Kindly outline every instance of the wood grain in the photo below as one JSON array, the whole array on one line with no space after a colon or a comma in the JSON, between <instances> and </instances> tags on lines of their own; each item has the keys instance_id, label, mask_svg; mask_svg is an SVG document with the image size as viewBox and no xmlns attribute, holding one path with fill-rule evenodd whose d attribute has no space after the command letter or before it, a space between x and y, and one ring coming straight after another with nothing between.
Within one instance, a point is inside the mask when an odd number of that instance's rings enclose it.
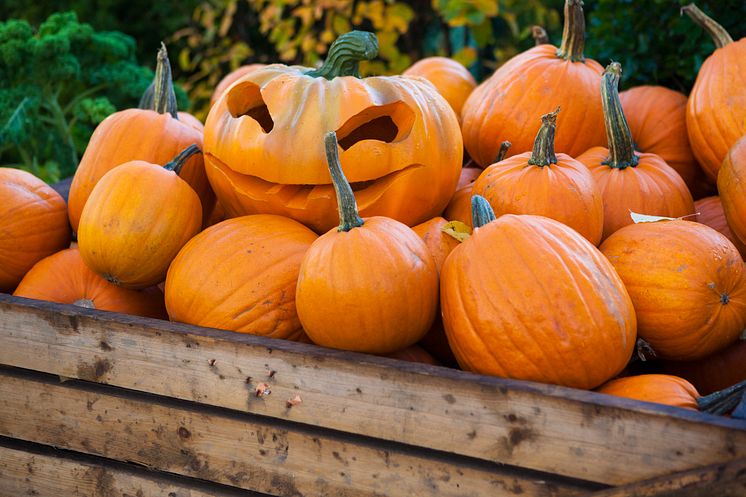
<instances>
[{"instance_id":1,"label":"wood grain","mask_svg":"<svg viewBox=\"0 0 746 497\"><path fill-rule=\"evenodd\" d=\"M746 422L555 386L485 377L439 367L416 364L276 340L0 295L0 363L217 406L471 457L611 485L625 484L746 456ZM270 395L257 397L254 390L263 382L270 386ZM303 402L289 409L286 401L299 395Z\"/></svg>"},{"instance_id":2,"label":"wood grain","mask_svg":"<svg viewBox=\"0 0 746 497\"><path fill-rule=\"evenodd\" d=\"M263 493L282 496L395 497L401 496L476 497L486 495L538 497L568 496L586 492L592 487L533 472L527 473L467 459L355 438L321 430L312 433L295 424L160 398L151 395L133 394L123 390L71 381L60 384L51 376L5 369L0 372L0 435L7 436L123 461L130 461L150 468Z\"/></svg>"}]
</instances>

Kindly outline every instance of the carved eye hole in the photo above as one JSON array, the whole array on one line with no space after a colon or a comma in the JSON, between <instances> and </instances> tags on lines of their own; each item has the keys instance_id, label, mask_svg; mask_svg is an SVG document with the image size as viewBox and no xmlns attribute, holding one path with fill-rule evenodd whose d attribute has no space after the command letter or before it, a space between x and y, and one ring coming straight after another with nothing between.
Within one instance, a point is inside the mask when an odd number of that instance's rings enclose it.
<instances>
[{"instance_id":1,"label":"carved eye hole","mask_svg":"<svg viewBox=\"0 0 746 497\"><path fill-rule=\"evenodd\" d=\"M366 140L375 140L390 143L401 140L408 135L414 122L414 112L404 103L399 101L387 105L372 107L365 109L349 119L336 131L339 143L343 150L347 150L357 143Z\"/></svg>"},{"instance_id":2,"label":"carved eye hole","mask_svg":"<svg viewBox=\"0 0 746 497\"><path fill-rule=\"evenodd\" d=\"M274 122L261 95L259 86L251 82L244 82L232 87L227 97L227 106L229 111L234 118L245 116L249 117L257 121L265 133L269 133L274 127Z\"/></svg>"}]
</instances>

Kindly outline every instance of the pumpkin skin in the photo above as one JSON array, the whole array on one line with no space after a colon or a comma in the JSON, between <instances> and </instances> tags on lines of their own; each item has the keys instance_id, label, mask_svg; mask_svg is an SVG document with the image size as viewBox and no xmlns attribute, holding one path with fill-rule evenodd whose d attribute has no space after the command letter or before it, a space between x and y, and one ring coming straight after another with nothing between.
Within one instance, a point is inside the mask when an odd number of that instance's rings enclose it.
<instances>
[{"instance_id":1,"label":"pumpkin skin","mask_svg":"<svg viewBox=\"0 0 746 497\"><path fill-rule=\"evenodd\" d=\"M463 159L463 145L457 118L448 104L432 85L414 78L400 76L359 78L354 76L339 76L329 80L301 67L289 67L277 64L254 71L229 88L211 109L205 128L205 160L209 180L229 216L262 213L282 215L297 220L320 234L327 231L339 222L335 198L324 156L323 137L328 130L336 130L342 147L341 160L349 181L354 184L358 206L362 216L389 216L411 226L441 214L456 188ZM363 36L364 44L359 49L360 57L371 57L377 50L375 39ZM339 51L356 43L361 38L357 35L335 41ZM332 65L340 59L333 46L328 59ZM324 65L317 73L327 71Z\"/></svg>"},{"instance_id":2,"label":"pumpkin skin","mask_svg":"<svg viewBox=\"0 0 746 497\"><path fill-rule=\"evenodd\" d=\"M572 229L554 220L540 216L508 214L475 229L471 237L454 250L445 262L441 275L441 301L443 320L451 349L463 369L483 374L555 384L587 389L596 387L618 374L625 366L635 347L636 321L633 307L622 282L598 249Z\"/></svg>"},{"instance_id":3,"label":"pumpkin skin","mask_svg":"<svg viewBox=\"0 0 746 497\"><path fill-rule=\"evenodd\" d=\"M65 304L73 304L101 310L161 319L167 319L162 292L156 288L149 292L143 292L124 289L105 280L89 269L85 264L77 248L69 248L56 253L38 262L25 276L13 294L17 296Z\"/></svg>"},{"instance_id":4,"label":"pumpkin skin","mask_svg":"<svg viewBox=\"0 0 746 497\"><path fill-rule=\"evenodd\" d=\"M742 255L746 254L746 248L732 232L728 226L723 207L719 196L710 196L696 201L694 205L697 216L696 221L706 225L725 235L736 247Z\"/></svg>"},{"instance_id":5,"label":"pumpkin skin","mask_svg":"<svg viewBox=\"0 0 746 497\"><path fill-rule=\"evenodd\" d=\"M230 72L219 81L211 97L211 105L214 105L222 94L234 83L240 79L245 75L250 73L265 66L265 64L248 64L240 67Z\"/></svg>"},{"instance_id":6,"label":"pumpkin skin","mask_svg":"<svg viewBox=\"0 0 746 497\"><path fill-rule=\"evenodd\" d=\"M197 325L277 338L300 339L303 332L295 308L295 291L301 262L305 253L317 237L311 230L292 220L274 215L253 215L226 220L207 229L188 242L171 264L166 281L166 305L171 320Z\"/></svg>"},{"instance_id":7,"label":"pumpkin skin","mask_svg":"<svg viewBox=\"0 0 746 497\"><path fill-rule=\"evenodd\" d=\"M476 82L470 72L461 64L452 59L444 57L428 57L420 60L404 71L403 76L421 76L431 82L452 108L460 120L462 107L471 93L476 87Z\"/></svg>"},{"instance_id":8,"label":"pumpkin skin","mask_svg":"<svg viewBox=\"0 0 746 497\"><path fill-rule=\"evenodd\" d=\"M386 355L388 357L405 361L434 365L440 365L438 361L424 349L415 345L414 345L401 350Z\"/></svg>"},{"instance_id":9,"label":"pumpkin skin","mask_svg":"<svg viewBox=\"0 0 746 497\"><path fill-rule=\"evenodd\" d=\"M603 114L599 89L603 67L595 61L583 58L584 36L584 20L581 0L567 0L565 6L565 29L561 48L546 44L536 46L512 58L472 92L462 110L462 128L465 146L470 156L483 167L493 162L501 140L507 140L513 143L508 156L530 151L540 123L534 118L559 107L563 110L557 122L556 150L574 157L594 146L601 146L606 143L603 126Z\"/></svg>"},{"instance_id":10,"label":"pumpkin skin","mask_svg":"<svg viewBox=\"0 0 746 497\"><path fill-rule=\"evenodd\" d=\"M67 221L66 206L62 197L45 183L28 172L17 169L0 167L0 245L0 292L12 292L23 277L38 261L68 246L70 242L70 228Z\"/></svg>"},{"instance_id":11,"label":"pumpkin skin","mask_svg":"<svg viewBox=\"0 0 746 497\"><path fill-rule=\"evenodd\" d=\"M461 242L443 231L443 228L448 224L447 220L441 217L437 217L411 228L425 243L435 262L436 268L439 274L445 260L452 250L460 244Z\"/></svg>"},{"instance_id":12,"label":"pumpkin skin","mask_svg":"<svg viewBox=\"0 0 746 497\"><path fill-rule=\"evenodd\" d=\"M697 400L700 396L696 388L686 380L675 376L658 374L645 374L647 375L630 376L612 380L598 388L597 392L620 397L624 397L638 400L697 410Z\"/></svg>"},{"instance_id":13,"label":"pumpkin skin","mask_svg":"<svg viewBox=\"0 0 746 497\"><path fill-rule=\"evenodd\" d=\"M443 214L446 219L460 221L471 227L472 223L471 218L471 194L474 181L478 178L483 169L468 167L470 168L463 168L456 191L449 202Z\"/></svg>"},{"instance_id":14,"label":"pumpkin skin","mask_svg":"<svg viewBox=\"0 0 746 497\"><path fill-rule=\"evenodd\" d=\"M202 212L199 198L192 188L172 170L143 161L132 161L121 165L108 172L95 186L81 216L78 237L78 242L81 255L86 264L95 272L109 281L126 288L139 289L158 284L164 280L170 263L187 241L199 232L202 222ZM190 147L177 158L183 162L196 148Z\"/></svg>"},{"instance_id":15,"label":"pumpkin skin","mask_svg":"<svg viewBox=\"0 0 746 497\"><path fill-rule=\"evenodd\" d=\"M738 240L740 246L746 245L746 189L743 184L746 179L746 136L736 142L726 156L718 175L717 184L722 206L727 223L733 234Z\"/></svg>"},{"instance_id":16,"label":"pumpkin skin","mask_svg":"<svg viewBox=\"0 0 746 497\"><path fill-rule=\"evenodd\" d=\"M746 380L746 341L741 340L721 351L698 360L692 361L660 361L660 370L665 373L672 374L684 378L693 384L701 394L706 395L726 388L742 381Z\"/></svg>"},{"instance_id":17,"label":"pumpkin skin","mask_svg":"<svg viewBox=\"0 0 746 497\"><path fill-rule=\"evenodd\" d=\"M746 73L743 62L746 58L746 37L734 42L726 31L692 4L682 8L698 24L708 23L706 29L713 37L717 48L703 63L698 73L687 103L686 121L690 143L695 156L710 180L716 180L719 168L729 150L742 136L746 135L746 121L743 117L746 113Z\"/></svg>"},{"instance_id":18,"label":"pumpkin skin","mask_svg":"<svg viewBox=\"0 0 746 497\"><path fill-rule=\"evenodd\" d=\"M688 360L700 358L722 349L735 342L746 326L746 278L743 261L735 246L723 235L703 224L681 220L634 224L622 228L607 239L600 248L613 265L627 288L637 315L639 336L649 343L659 357L666 359Z\"/></svg>"}]
</instances>

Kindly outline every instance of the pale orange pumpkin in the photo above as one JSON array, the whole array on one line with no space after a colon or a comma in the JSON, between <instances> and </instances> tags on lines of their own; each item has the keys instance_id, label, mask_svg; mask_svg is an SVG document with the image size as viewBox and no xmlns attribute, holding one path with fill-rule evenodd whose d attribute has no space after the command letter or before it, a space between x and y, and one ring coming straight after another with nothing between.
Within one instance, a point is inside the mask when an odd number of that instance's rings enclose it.
<instances>
[{"instance_id":1,"label":"pale orange pumpkin","mask_svg":"<svg viewBox=\"0 0 746 497\"><path fill-rule=\"evenodd\" d=\"M265 64L247 64L239 67L229 73L220 80L216 86L211 98L211 105L214 105L222 94L234 83L246 75L265 66Z\"/></svg>"},{"instance_id":2,"label":"pale orange pumpkin","mask_svg":"<svg viewBox=\"0 0 746 497\"><path fill-rule=\"evenodd\" d=\"M419 76L425 78L433 84L441 95L445 98L460 120L462 107L469 96L476 86L476 82L470 72L461 63L446 57L428 57L419 60L402 73L407 76Z\"/></svg>"}]
</instances>

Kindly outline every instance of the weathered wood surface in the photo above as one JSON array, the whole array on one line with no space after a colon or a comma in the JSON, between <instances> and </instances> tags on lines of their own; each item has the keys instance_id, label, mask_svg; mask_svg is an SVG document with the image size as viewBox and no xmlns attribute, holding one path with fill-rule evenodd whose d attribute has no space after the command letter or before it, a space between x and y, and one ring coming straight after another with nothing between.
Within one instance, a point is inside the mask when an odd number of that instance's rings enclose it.
<instances>
[{"instance_id":1,"label":"weathered wood surface","mask_svg":"<svg viewBox=\"0 0 746 497\"><path fill-rule=\"evenodd\" d=\"M591 497L741 497L746 496L746 459L742 458L727 463L699 468L629 485L627 485L593 493Z\"/></svg>"},{"instance_id":2,"label":"weathered wood surface","mask_svg":"<svg viewBox=\"0 0 746 497\"><path fill-rule=\"evenodd\" d=\"M36 447L29 444L15 443L0 440L0 497L32 496L39 497L261 497L266 495L153 472L123 464L98 458L82 457L58 450Z\"/></svg>"},{"instance_id":3,"label":"weathered wood surface","mask_svg":"<svg viewBox=\"0 0 746 497\"><path fill-rule=\"evenodd\" d=\"M542 497L580 495L596 488L588 484L440 453L315 429L312 433L301 425L213 408L81 382L70 381L60 384L58 378L18 370L0 369L0 435L143 465L158 470L279 496L398 497L425 496L452 497L507 496Z\"/></svg>"},{"instance_id":4,"label":"weathered wood surface","mask_svg":"<svg viewBox=\"0 0 746 497\"><path fill-rule=\"evenodd\" d=\"M0 295L0 363L217 406L481 459L611 485L621 485L746 456L746 422L565 388L479 376L459 371L319 348L314 346L28 300ZM262 383L269 384L271 394L257 398L255 388ZM303 403L288 408L287 400L299 395Z\"/></svg>"}]
</instances>

